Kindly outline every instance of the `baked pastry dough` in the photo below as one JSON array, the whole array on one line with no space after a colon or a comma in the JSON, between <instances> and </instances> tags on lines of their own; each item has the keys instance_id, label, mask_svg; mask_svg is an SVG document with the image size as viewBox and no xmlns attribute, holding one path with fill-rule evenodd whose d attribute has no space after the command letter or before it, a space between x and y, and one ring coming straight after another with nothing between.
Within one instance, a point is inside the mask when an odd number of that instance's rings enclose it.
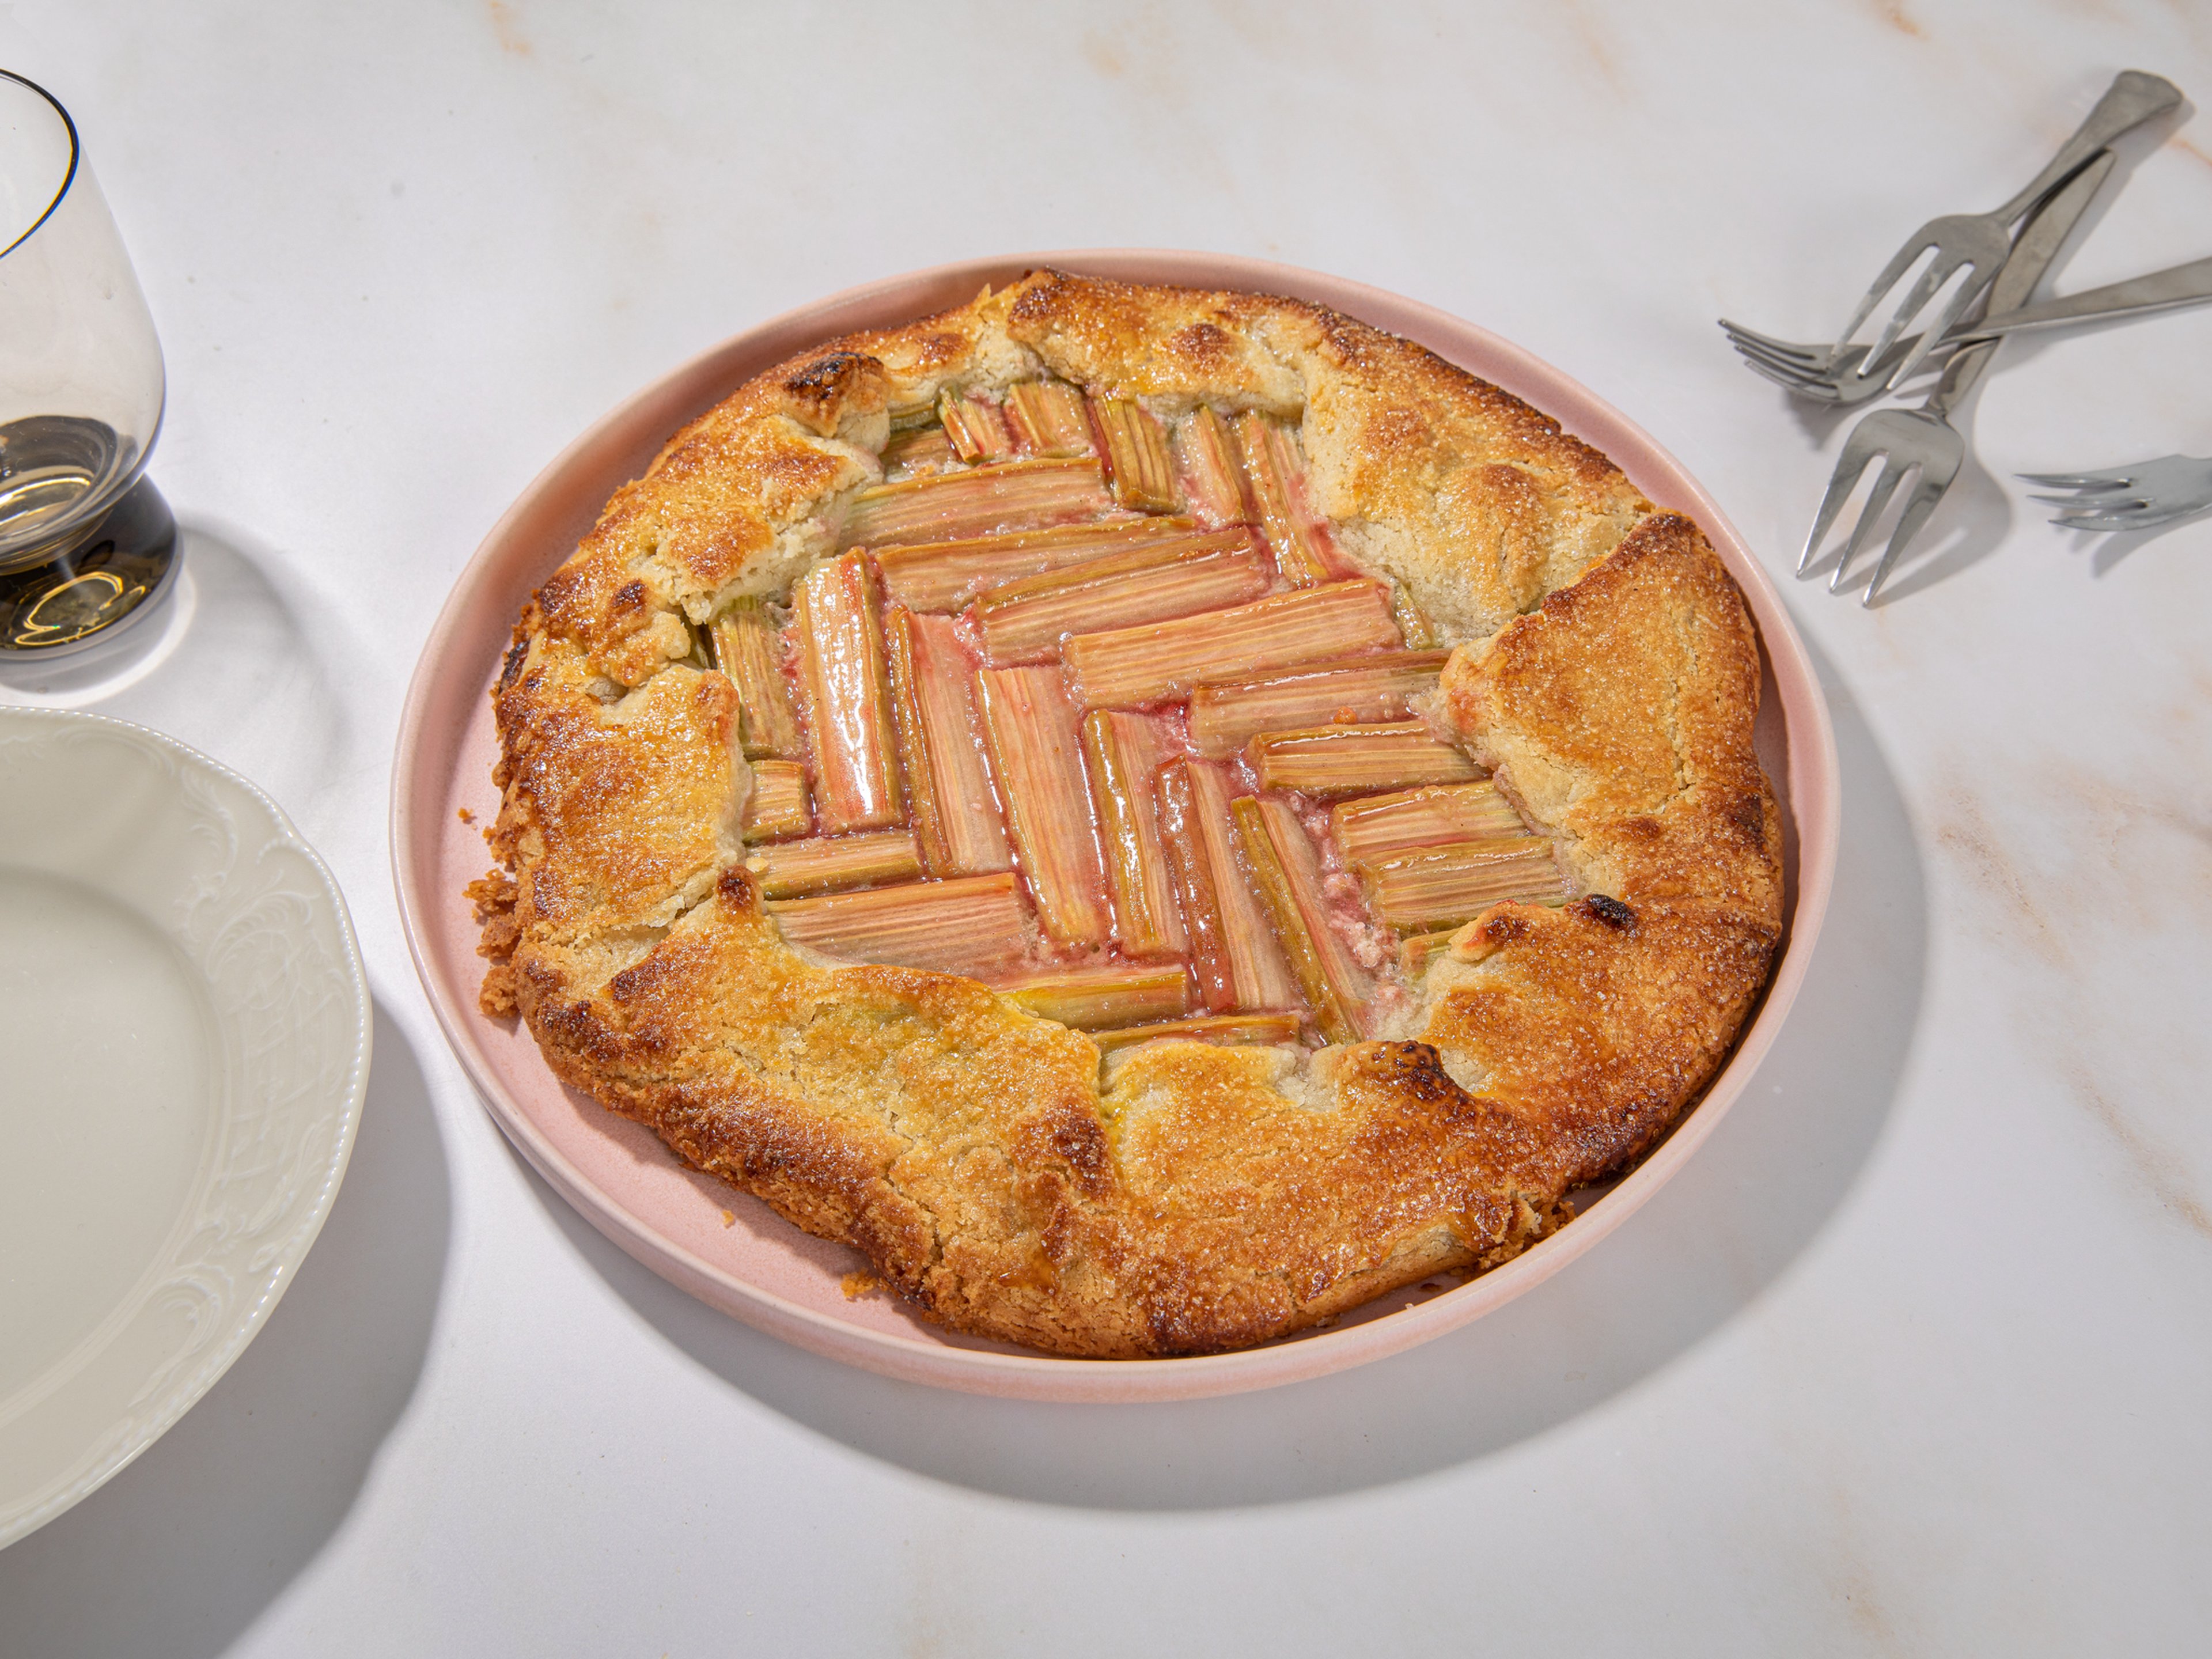
<instances>
[{"instance_id":1,"label":"baked pastry dough","mask_svg":"<svg viewBox=\"0 0 2212 1659\"><path fill-rule=\"evenodd\" d=\"M757 377L674 437L525 609L493 694L501 746L495 871L471 889L484 925L485 1010L526 1019L555 1073L811 1232L854 1244L895 1291L947 1327L1069 1355L1140 1357L1221 1351L1285 1335L1438 1271L1486 1269L1571 1218L1569 1194L1644 1153L1716 1072L1765 981L1782 927L1779 816L1753 751L1759 646L1741 593L1694 523L1652 508L1614 465L1531 408L1406 341L1297 300L1109 283L1047 270L941 316L836 340ZM1269 605L1307 617L1330 595L1291 659L1243 657L1208 618ZM1060 867L1054 811L1089 773L1112 892ZM979 739L963 748L928 724L978 659ZM1255 992L1238 945L1284 951ZM1460 811L1492 815L1480 833L1432 827ZM987 786L1008 811L1006 834L975 803ZM1302 710L1291 737L1270 736L1269 709ZM1506 856L1517 897L1483 898Z\"/></svg>"}]
</instances>

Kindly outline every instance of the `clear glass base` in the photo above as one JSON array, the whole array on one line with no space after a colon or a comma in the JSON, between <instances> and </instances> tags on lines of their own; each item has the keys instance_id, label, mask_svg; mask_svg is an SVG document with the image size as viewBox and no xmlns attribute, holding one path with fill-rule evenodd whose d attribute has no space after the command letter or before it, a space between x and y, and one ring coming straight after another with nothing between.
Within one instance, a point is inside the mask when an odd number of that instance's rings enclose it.
<instances>
[{"instance_id":1,"label":"clear glass base","mask_svg":"<svg viewBox=\"0 0 2212 1659\"><path fill-rule=\"evenodd\" d=\"M0 574L0 654L15 658L59 656L88 646L153 611L172 584L179 562L176 524L168 506L149 480L142 477L94 526L72 533L46 562Z\"/></svg>"},{"instance_id":2,"label":"clear glass base","mask_svg":"<svg viewBox=\"0 0 2212 1659\"><path fill-rule=\"evenodd\" d=\"M118 484L129 478L136 459L136 449L122 442L112 428L98 420L69 416L36 416L0 424L0 569L21 564L23 550L52 544L64 527L82 523L82 507L96 505L99 496L113 497Z\"/></svg>"}]
</instances>

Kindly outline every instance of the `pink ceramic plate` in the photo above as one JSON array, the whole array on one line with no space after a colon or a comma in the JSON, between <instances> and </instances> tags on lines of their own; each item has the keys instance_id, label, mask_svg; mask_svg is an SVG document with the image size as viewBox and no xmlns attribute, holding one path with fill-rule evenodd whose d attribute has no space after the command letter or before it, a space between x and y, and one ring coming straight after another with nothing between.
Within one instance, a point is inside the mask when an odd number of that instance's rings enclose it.
<instances>
[{"instance_id":1,"label":"pink ceramic plate","mask_svg":"<svg viewBox=\"0 0 2212 1659\"><path fill-rule=\"evenodd\" d=\"M887 280L796 310L710 349L614 409L551 464L493 529L458 582L429 638L409 690L395 762L392 836L398 898L418 971L447 1034L502 1130L567 1200L629 1254L701 1299L804 1347L888 1375L967 1391L1057 1401L1160 1401L1230 1393L1321 1375L1405 1349L1474 1319L1529 1289L1617 1227L1692 1155L1741 1092L1778 1031L1802 979L1830 891L1837 836L1838 783L1832 731L1811 665L1772 586L1714 501L1643 430L1569 378L1485 331L1425 306L1354 283L1270 263L1192 252L1068 252L969 262ZM883 1295L848 1299L841 1280L864 1262L854 1251L803 1235L756 1200L683 1167L653 1135L553 1079L527 1032L486 1019L477 1009L477 932L461 890L489 861L477 827L494 816L495 741L487 695L514 620L531 592L569 554L615 488L642 471L665 437L760 371L835 335L923 316L1045 264L1116 278L1266 291L1306 297L1413 339L1524 398L1613 458L1653 501L1695 517L1743 587L1764 637L1769 667L1759 730L1760 754L1783 794L1789 935L1771 988L1731 1060L1670 1138L1568 1227L1499 1269L1440 1294L1413 1290L1370 1305L1329 1329L1228 1355L1127 1363L1058 1358L943 1332Z\"/></svg>"}]
</instances>

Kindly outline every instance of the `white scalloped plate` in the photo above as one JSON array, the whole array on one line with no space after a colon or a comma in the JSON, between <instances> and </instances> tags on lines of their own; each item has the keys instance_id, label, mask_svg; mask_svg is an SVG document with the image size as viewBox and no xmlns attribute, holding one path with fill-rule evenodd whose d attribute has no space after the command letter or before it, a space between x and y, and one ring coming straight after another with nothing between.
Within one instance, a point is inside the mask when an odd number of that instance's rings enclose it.
<instances>
[{"instance_id":1,"label":"white scalloped plate","mask_svg":"<svg viewBox=\"0 0 2212 1659\"><path fill-rule=\"evenodd\" d=\"M367 1085L370 1003L346 908L330 872L272 801L239 776L160 733L96 715L0 708L0 1547L30 1532L94 1490L156 1439L222 1376L272 1310L323 1224L345 1169Z\"/></svg>"}]
</instances>

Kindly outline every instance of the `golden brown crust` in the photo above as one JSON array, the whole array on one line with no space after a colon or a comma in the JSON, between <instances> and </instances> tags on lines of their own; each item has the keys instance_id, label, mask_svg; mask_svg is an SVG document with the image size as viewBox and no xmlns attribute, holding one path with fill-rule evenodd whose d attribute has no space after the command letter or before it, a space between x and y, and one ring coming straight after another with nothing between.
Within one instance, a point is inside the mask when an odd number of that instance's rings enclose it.
<instances>
[{"instance_id":1,"label":"golden brown crust","mask_svg":"<svg viewBox=\"0 0 2212 1659\"><path fill-rule=\"evenodd\" d=\"M1615 1170L1660 1134L1717 1067L1764 981L1780 927L1778 815L1750 744L1759 681L1757 641L1739 592L1692 524L1651 509L1613 465L1524 404L1411 344L1312 305L1267 296L1122 285L1046 271L943 316L832 342L761 376L678 434L526 610L495 696L505 802L491 840L513 874L472 888L485 928L487 1012L520 1012L561 1078L654 1128L684 1158L758 1194L803 1228L859 1247L890 1285L950 1326L1067 1353L1135 1357L1238 1347L1303 1328L1439 1270L1492 1266L1559 1224L1566 1188ZM736 823L748 786L727 681L690 666L690 629L735 595L778 592L830 549L851 492L877 479L891 419L952 388L1000 386L1045 371L1173 413L1200 400L1297 420L1321 504L1359 562L1401 581L1459 646L1437 710L1548 832L1591 897L1559 909L1501 905L1463 931L1401 1039L1300 1053L1154 1042L1115 1055L964 978L887 967L824 967L788 949L738 862Z\"/></svg>"},{"instance_id":2,"label":"golden brown crust","mask_svg":"<svg viewBox=\"0 0 2212 1659\"><path fill-rule=\"evenodd\" d=\"M1014 289L1007 331L1054 371L1078 382L1186 407L1199 398L1302 418L1301 432L1322 507L1364 564L1417 585L1429 615L1456 638L1485 636L1608 553L1650 505L1613 464L1527 404L1409 342L1310 303L1270 296L1131 286L1042 271Z\"/></svg>"},{"instance_id":3,"label":"golden brown crust","mask_svg":"<svg viewBox=\"0 0 2212 1659\"><path fill-rule=\"evenodd\" d=\"M1474 925L1432 975L1426 1036L1451 1072L1497 1101L1528 1130L1539 1170L1530 1186L1553 1192L1597 1179L1644 1152L1723 1060L1749 1006L1765 981L1777 932L1733 910L1653 904L1638 907L1596 895L1561 908L1503 904Z\"/></svg>"},{"instance_id":4,"label":"golden brown crust","mask_svg":"<svg viewBox=\"0 0 2212 1659\"><path fill-rule=\"evenodd\" d=\"M686 1159L753 1191L802 1227L859 1245L890 1285L957 1327L1068 1352L1122 1355L1203 1351L1255 1342L1354 1305L1381 1290L1516 1245L1539 1231L1550 1196L1534 1188L1538 1151L1497 1103L1470 1098L1420 1043L1367 1044L1334 1057L1334 1109L1316 1111L1277 1088L1291 1063L1281 1051L1162 1043L1132 1051L1101 1093L1097 1051L1087 1037L1025 1015L974 981L896 968L810 968L784 949L742 869L734 869L659 944L592 996L562 999L531 986L530 1020L556 1073L658 1130Z\"/></svg>"},{"instance_id":5,"label":"golden brown crust","mask_svg":"<svg viewBox=\"0 0 2212 1659\"><path fill-rule=\"evenodd\" d=\"M1779 927L1781 900L1779 812L1753 746L1761 672L1756 635L1738 588L1694 524L1678 514L1649 516L1602 563L1484 643L1459 649L1445 667L1442 714L1530 814L1559 831L1585 888L1633 902L1698 900L1729 906L1769 928Z\"/></svg>"}]
</instances>

